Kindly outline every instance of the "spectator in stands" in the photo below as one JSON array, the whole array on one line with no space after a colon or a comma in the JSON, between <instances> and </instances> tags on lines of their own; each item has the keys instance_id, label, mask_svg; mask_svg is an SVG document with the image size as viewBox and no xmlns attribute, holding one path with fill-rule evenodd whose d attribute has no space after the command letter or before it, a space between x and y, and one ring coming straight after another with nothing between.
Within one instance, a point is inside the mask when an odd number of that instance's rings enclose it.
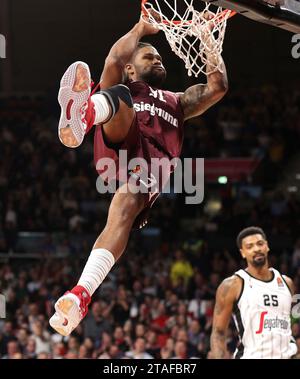
<instances>
[{"instance_id":1,"label":"spectator in stands","mask_svg":"<svg viewBox=\"0 0 300 379\"><path fill-rule=\"evenodd\" d=\"M178 285L177 284L181 277L184 281L184 285L187 286L190 278L193 276L193 270L191 264L185 259L182 251L178 249L175 253L175 260L171 266L170 272L172 284L174 286Z\"/></svg>"},{"instance_id":2,"label":"spectator in stands","mask_svg":"<svg viewBox=\"0 0 300 379\"><path fill-rule=\"evenodd\" d=\"M50 347L51 349L50 340L50 336L49 332L45 330L41 321L36 321L32 326L32 333L31 338L35 341L36 345L36 349L35 350L36 354L38 354L42 352L46 353L50 353Z\"/></svg>"},{"instance_id":3,"label":"spectator in stands","mask_svg":"<svg viewBox=\"0 0 300 379\"><path fill-rule=\"evenodd\" d=\"M3 357L3 359L15 359L15 357L20 357L16 354L20 354L20 349L19 345L17 341L9 341L7 344L7 355L6 353Z\"/></svg>"},{"instance_id":4,"label":"spectator in stands","mask_svg":"<svg viewBox=\"0 0 300 379\"><path fill-rule=\"evenodd\" d=\"M108 319L103 317L103 306L100 301L97 301L92 304L91 310L85 319L83 324L84 326L84 335L87 337L91 337L94 341L98 341L103 332L111 332L112 327Z\"/></svg>"},{"instance_id":5,"label":"spectator in stands","mask_svg":"<svg viewBox=\"0 0 300 379\"><path fill-rule=\"evenodd\" d=\"M134 347L133 349L126 352L125 355L127 358L138 359L153 359L153 356L152 356L146 352L146 343L144 338L140 337L138 337L134 343Z\"/></svg>"}]
</instances>

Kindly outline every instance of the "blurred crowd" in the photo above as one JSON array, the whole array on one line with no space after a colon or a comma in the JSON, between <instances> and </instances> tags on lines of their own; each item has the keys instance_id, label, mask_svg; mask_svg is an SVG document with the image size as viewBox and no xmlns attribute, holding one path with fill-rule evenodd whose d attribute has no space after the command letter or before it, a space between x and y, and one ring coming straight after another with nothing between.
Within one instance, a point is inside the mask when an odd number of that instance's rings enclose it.
<instances>
[{"instance_id":1,"label":"blurred crowd","mask_svg":"<svg viewBox=\"0 0 300 379\"><path fill-rule=\"evenodd\" d=\"M143 232L133 233L126 253L96 293L88 315L84 321L69 338L63 338L48 327L48 320L53 312L53 306L58 297L76 283L91 248L91 242L105 225L110 196L98 194L96 188L97 177L93 161L93 131L88 136L82 146L76 150L63 148L57 137L57 107L49 108L50 100L41 98L11 98L0 101L0 252L22 252L19 232L46 232L40 251L43 260L4 258L0 265L0 291L7 299L7 318L0 320L0 357L33 359L54 358L209 358L209 341L216 288L225 277L231 275L243 265L237 249L233 247L236 234L245 226L256 225L263 227L267 235L287 242L286 248L279 247L271 257L271 265L294 278L297 294L300 290L300 200L296 193L288 195L273 190L282 168L296 152L300 133L300 92L271 87L247 90L232 90L218 106L214 107L202 117L191 121L187 126L183 153L184 157L259 157L264 175L255 183L262 191L254 195L231 183L218 187L210 186L204 202L196 206L185 205L180 196L162 195L151 211L149 228ZM228 358L234 351L238 340L233 324L227 336ZM147 244L153 237L145 241L147 230L158 232L159 238L156 244ZM293 334L300 349L300 331L299 320L294 320ZM59 242L53 238L54 233L63 233Z\"/></svg>"},{"instance_id":2,"label":"blurred crowd","mask_svg":"<svg viewBox=\"0 0 300 379\"><path fill-rule=\"evenodd\" d=\"M196 131L188 129L186 133L185 154L189 156L199 156L199 151L202 157L245 157L254 156L268 159L274 163L283 163L286 157L297 149L297 141L294 139L300 136L300 120L299 116L300 108L300 92L298 88L294 90L268 86L260 88L243 88L230 91L221 103L211 109L201 117L191 121L197 127Z\"/></svg>"},{"instance_id":3,"label":"blurred crowd","mask_svg":"<svg viewBox=\"0 0 300 379\"><path fill-rule=\"evenodd\" d=\"M244 266L238 254L234 256L227 251L210 255L206 248L199 244L196 253L199 260L195 262L195 251L188 248L169 250L162 248L147 254L143 252L137 253L131 246L94 295L89 313L83 321L69 337L62 337L49 327L48 320L53 312L53 306L58 297L76 283L85 261L72 256L62 259L50 259L34 262L26 261L2 264L0 270L0 292L4 294L7 300L6 319L0 320L0 358L26 359L119 358L129 359L174 358L180 359L191 358L205 359L210 357L210 340L215 292L222 279ZM300 239L291 256L278 258L270 255L270 264L293 277L297 294L300 289ZM231 325L227 335L228 359L232 356L238 341L235 327ZM300 320L295 318L292 325L293 334L300 350Z\"/></svg>"},{"instance_id":4,"label":"blurred crowd","mask_svg":"<svg viewBox=\"0 0 300 379\"><path fill-rule=\"evenodd\" d=\"M93 164L93 131L88 135L81 147L75 150L63 148L57 137L58 109L54 106L50 107L51 101L40 98L11 98L0 101L0 148L1 152L0 165L0 229L4 231L4 235L0 236L0 250L14 248L17 231L46 231L69 230L79 232L93 231L98 232L103 226L110 198L97 193L96 186L97 175ZM201 117L193 120L186 125L183 157L243 157L248 156L259 157L262 161L263 173L262 186L273 185L287 160L297 151L300 134L300 91L268 87L260 89L232 90L218 106L213 107ZM240 200L232 195L231 209L240 207ZM188 211L183 207L183 215ZM178 209L178 203L172 201Z\"/></svg>"}]
</instances>

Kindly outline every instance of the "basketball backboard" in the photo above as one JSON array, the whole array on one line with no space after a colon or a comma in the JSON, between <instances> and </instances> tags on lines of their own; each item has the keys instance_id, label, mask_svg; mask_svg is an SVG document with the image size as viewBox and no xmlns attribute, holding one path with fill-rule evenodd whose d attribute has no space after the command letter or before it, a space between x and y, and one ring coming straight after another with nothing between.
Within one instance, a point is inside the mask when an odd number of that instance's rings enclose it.
<instances>
[{"instance_id":1,"label":"basketball backboard","mask_svg":"<svg viewBox=\"0 0 300 379\"><path fill-rule=\"evenodd\" d=\"M300 33L300 0L205 0L205 1L227 9L235 10L242 15L251 19L290 31L294 33Z\"/></svg>"}]
</instances>

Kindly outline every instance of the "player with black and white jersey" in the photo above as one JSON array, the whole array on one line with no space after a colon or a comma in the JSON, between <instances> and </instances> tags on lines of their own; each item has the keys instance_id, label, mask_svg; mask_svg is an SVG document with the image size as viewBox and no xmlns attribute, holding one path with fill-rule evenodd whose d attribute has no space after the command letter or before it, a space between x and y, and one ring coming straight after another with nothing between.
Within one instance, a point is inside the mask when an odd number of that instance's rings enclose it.
<instances>
[{"instance_id":1,"label":"player with black and white jersey","mask_svg":"<svg viewBox=\"0 0 300 379\"><path fill-rule=\"evenodd\" d=\"M242 256L247 261L247 267L238 271L232 276L224 280L217 290L213 321L213 326L211 338L211 357L216 358L224 358L226 353L226 335L230 320L232 315L239 334L239 344L234 354L234 358L253 359L288 359L297 353L297 347L292 337L291 326L291 315L292 299L294 291L292 280L275 269L270 267L268 261L269 246L264 231L257 227L250 227L241 231L237 238L237 244Z\"/></svg>"}]
</instances>

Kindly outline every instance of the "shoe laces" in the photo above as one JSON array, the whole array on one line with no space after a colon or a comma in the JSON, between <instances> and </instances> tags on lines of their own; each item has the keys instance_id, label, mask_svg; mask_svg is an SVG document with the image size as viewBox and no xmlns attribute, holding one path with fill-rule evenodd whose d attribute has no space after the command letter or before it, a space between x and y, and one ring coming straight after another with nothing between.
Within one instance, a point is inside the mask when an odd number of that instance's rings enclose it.
<instances>
[{"instance_id":1,"label":"shoe laces","mask_svg":"<svg viewBox=\"0 0 300 379\"><path fill-rule=\"evenodd\" d=\"M88 124L88 119L90 118L89 109L90 111L91 96L96 92L99 87L100 89L100 83L97 83L95 87L94 86L95 84L92 80L90 85L92 90L90 95L88 99L89 100L85 102L80 109L80 112L81 120L84 125L84 129L86 130L89 125Z\"/></svg>"},{"instance_id":2,"label":"shoe laces","mask_svg":"<svg viewBox=\"0 0 300 379\"><path fill-rule=\"evenodd\" d=\"M84 129L88 128L87 127L86 112L88 108L88 101L86 101L82 106L80 109L80 112L81 120L84 125Z\"/></svg>"},{"instance_id":3,"label":"shoe laces","mask_svg":"<svg viewBox=\"0 0 300 379\"><path fill-rule=\"evenodd\" d=\"M97 83L95 87L94 86L95 84L92 80L91 85L92 91L91 92L91 96L96 92L99 87L100 90L100 83Z\"/></svg>"}]
</instances>

